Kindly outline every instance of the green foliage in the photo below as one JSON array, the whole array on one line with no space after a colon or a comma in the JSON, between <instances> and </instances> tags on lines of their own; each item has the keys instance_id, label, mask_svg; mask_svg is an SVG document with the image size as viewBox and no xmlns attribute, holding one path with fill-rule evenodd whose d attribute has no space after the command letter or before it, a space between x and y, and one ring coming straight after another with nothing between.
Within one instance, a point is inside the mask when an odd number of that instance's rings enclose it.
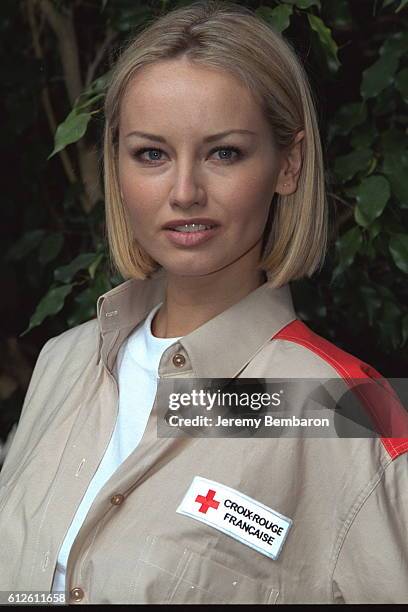
<instances>
[{"instance_id":1,"label":"green foliage","mask_svg":"<svg viewBox=\"0 0 408 612\"><path fill-rule=\"evenodd\" d=\"M313 6L314 5L318 7L319 9L321 8L321 4L320 0L284 0L286 4L291 4L301 9L307 9Z\"/></svg>"},{"instance_id":2,"label":"green foliage","mask_svg":"<svg viewBox=\"0 0 408 612\"><path fill-rule=\"evenodd\" d=\"M364 100L375 97L389 86L394 85L396 72L398 68L401 57L408 52L408 33L398 32L386 40L380 49L380 56L378 60L364 71L361 87L361 94Z\"/></svg>"},{"instance_id":3,"label":"green foliage","mask_svg":"<svg viewBox=\"0 0 408 612\"><path fill-rule=\"evenodd\" d=\"M46 233L45 229L37 229L26 232L8 251L5 256L5 260L8 262L17 261L22 259L31 253L40 244Z\"/></svg>"},{"instance_id":4,"label":"green foliage","mask_svg":"<svg viewBox=\"0 0 408 612\"><path fill-rule=\"evenodd\" d=\"M54 272L54 276L55 280L60 282L67 283L71 281L78 271L86 269L89 271L89 267L94 264L95 260L100 258L96 253L84 253L79 255L69 264L56 269ZM93 271L92 277L90 273L91 279L94 275Z\"/></svg>"},{"instance_id":5,"label":"green foliage","mask_svg":"<svg viewBox=\"0 0 408 612\"><path fill-rule=\"evenodd\" d=\"M66 296L74 289L72 283L64 286L55 286L51 287L45 296L41 300L37 306L35 313L32 316L28 328L19 337L23 336L33 328L41 324L46 317L57 314L63 308Z\"/></svg>"},{"instance_id":6,"label":"green foliage","mask_svg":"<svg viewBox=\"0 0 408 612\"><path fill-rule=\"evenodd\" d=\"M338 180L345 182L350 180L359 172L367 170L369 167L373 158L373 150L366 148L357 148L345 155L339 155L334 162L334 171Z\"/></svg>"},{"instance_id":7,"label":"green foliage","mask_svg":"<svg viewBox=\"0 0 408 612\"><path fill-rule=\"evenodd\" d=\"M290 17L293 12L293 8L286 4L282 4L273 8L262 6L256 10L256 14L272 25L274 29L281 33L289 27L290 21Z\"/></svg>"},{"instance_id":8,"label":"green foliage","mask_svg":"<svg viewBox=\"0 0 408 612\"><path fill-rule=\"evenodd\" d=\"M358 227L353 227L336 240L336 244L338 264L334 271L333 276L335 277L339 274L343 273L352 264L357 253L362 245L363 241L362 233Z\"/></svg>"},{"instance_id":9,"label":"green foliage","mask_svg":"<svg viewBox=\"0 0 408 612\"><path fill-rule=\"evenodd\" d=\"M58 127L55 134L54 143L54 149L48 157L48 160L67 146L80 140L85 134L90 120L93 114L97 114L98 110L92 112L84 110L93 105L98 101L104 98L103 92L106 88L109 78L109 73L100 77L90 84L88 88L82 92L81 96L77 100L73 108L64 121Z\"/></svg>"},{"instance_id":10,"label":"green foliage","mask_svg":"<svg viewBox=\"0 0 408 612\"><path fill-rule=\"evenodd\" d=\"M253 1L240 3L255 9L257 15L285 35L303 58L316 95L321 132L326 154L330 212L334 229L325 266L315 277L292 283L297 311L317 332L377 366L384 373L402 372L402 364L408 355L408 231L408 145L407 141L408 65L408 24L406 0L387 0L362 3L355 0L324 2L317 0ZM100 169L103 120L102 104L117 50L151 19L189 1L78 0L74 3L62 0L53 7L74 13L83 89L73 102L69 101L64 67L55 33L46 21L41 32L43 57L34 57L29 27L14 3L6 2L0 6L0 23L3 35L2 74L7 93L3 97L4 130L2 148L4 159L19 167L17 181L7 177L4 192L5 247L1 261L3 278L13 286L9 271L13 266L19 287L13 323L14 333L31 354L49 337L96 316L96 298L124 280L111 270L105 237L103 196L85 207L87 178L79 144L95 150ZM59 126L50 132L48 112L43 100L45 86Z\"/></svg>"},{"instance_id":11,"label":"green foliage","mask_svg":"<svg viewBox=\"0 0 408 612\"><path fill-rule=\"evenodd\" d=\"M49 159L68 145L78 141L84 136L89 122L91 118L91 113L87 112L78 112L75 107L69 114L63 123L59 125L55 135L55 142L54 149L47 159Z\"/></svg>"},{"instance_id":12,"label":"green foliage","mask_svg":"<svg viewBox=\"0 0 408 612\"><path fill-rule=\"evenodd\" d=\"M48 234L45 239L42 241L38 256L40 264L44 265L54 260L58 256L60 252L63 247L64 242L64 238L63 234L58 232Z\"/></svg>"},{"instance_id":13,"label":"green foliage","mask_svg":"<svg viewBox=\"0 0 408 612\"><path fill-rule=\"evenodd\" d=\"M395 264L399 269L408 274L408 234L399 234L395 233L390 239L389 244L389 248L392 256L394 260Z\"/></svg>"},{"instance_id":14,"label":"green foliage","mask_svg":"<svg viewBox=\"0 0 408 612\"><path fill-rule=\"evenodd\" d=\"M354 209L354 216L357 223L365 228L370 227L374 220L381 215L390 197L390 187L388 182L383 176L377 175L373 175L363 179L361 183L356 186L354 190L349 189L349 193L354 193L357 203Z\"/></svg>"},{"instance_id":15,"label":"green foliage","mask_svg":"<svg viewBox=\"0 0 408 612\"><path fill-rule=\"evenodd\" d=\"M320 17L310 13L308 15L308 19L311 29L316 32L323 48L327 55L327 59L333 70L336 70L340 65L337 54L338 50L337 45L332 36L331 30L325 24Z\"/></svg>"},{"instance_id":16,"label":"green foliage","mask_svg":"<svg viewBox=\"0 0 408 612\"><path fill-rule=\"evenodd\" d=\"M395 82L396 86L400 93L405 103L408 104L408 68L404 68L396 75Z\"/></svg>"}]
</instances>

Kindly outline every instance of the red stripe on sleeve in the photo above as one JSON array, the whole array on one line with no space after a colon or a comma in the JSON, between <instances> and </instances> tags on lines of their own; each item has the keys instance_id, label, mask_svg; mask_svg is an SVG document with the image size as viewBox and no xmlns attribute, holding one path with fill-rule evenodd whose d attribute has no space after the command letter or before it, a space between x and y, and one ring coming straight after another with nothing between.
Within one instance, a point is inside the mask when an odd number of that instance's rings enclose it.
<instances>
[{"instance_id":1,"label":"red stripe on sleeve","mask_svg":"<svg viewBox=\"0 0 408 612\"><path fill-rule=\"evenodd\" d=\"M408 428L408 416L393 388L381 374L371 366L343 350L311 330L308 326L297 318L280 330L272 339L276 339L294 342L305 347L317 354L334 368L346 382L350 388L355 390L357 394L363 402L373 420L378 427L377 432L385 431L381 424L384 418L392 419L393 424L392 431L400 431L407 436ZM408 437L380 437L381 441L388 453L394 459L408 450ZM369 384L363 386L364 392L353 384L354 379L363 379L376 381L372 388ZM383 410L387 405L387 411Z\"/></svg>"}]
</instances>

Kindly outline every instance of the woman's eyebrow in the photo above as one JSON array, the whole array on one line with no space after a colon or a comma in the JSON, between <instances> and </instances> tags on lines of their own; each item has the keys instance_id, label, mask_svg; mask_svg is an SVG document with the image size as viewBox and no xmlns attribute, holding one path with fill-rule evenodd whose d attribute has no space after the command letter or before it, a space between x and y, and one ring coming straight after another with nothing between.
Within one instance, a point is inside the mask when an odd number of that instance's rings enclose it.
<instances>
[{"instance_id":1,"label":"woman's eyebrow","mask_svg":"<svg viewBox=\"0 0 408 612\"><path fill-rule=\"evenodd\" d=\"M217 140L226 136L233 133L238 133L254 135L257 133L249 130L241 129L234 129L208 136L202 140L205 142L211 142ZM143 137L153 141L161 142L167 144L167 142L165 138L161 136L148 133L140 131L134 130L126 135L126 138L130 137L135 135Z\"/></svg>"}]
</instances>

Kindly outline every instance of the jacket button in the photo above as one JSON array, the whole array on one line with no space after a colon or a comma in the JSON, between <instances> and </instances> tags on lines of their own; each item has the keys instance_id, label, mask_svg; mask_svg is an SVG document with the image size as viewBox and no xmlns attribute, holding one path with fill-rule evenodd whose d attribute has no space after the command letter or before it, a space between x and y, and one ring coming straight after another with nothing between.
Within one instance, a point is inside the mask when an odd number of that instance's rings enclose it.
<instances>
[{"instance_id":1,"label":"jacket button","mask_svg":"<svg viewBox=\"0 0 408 612\"><path fill-rule=\"evenodd\" d=\"M178 353L174 355L172 360L174 365L177 367L181 367L184 366L186 361L185 357L181 354Z\"/></svg>"},{"instance_id":2,"label":"jacket button","mask_svg":"<svg viewBox=\"0 0 408 612\"><path fill-rule=\"evenodd\" d=\"M73 601L80 601L83 599L84 595L84 591L80 587L76 587L70 590L70 596Z\"/></svg>"},{"instance_id":3,"label":"jacket button","mask_svg":"<svg viewBox=\"0 0 408 612\"><path fill-rule=\"evenodd\" d=\"M123 494L116 494L112 496L110 500L111 504L116 505L121 505L124 500L125 499Z\"/></svg>"}]
</instances>

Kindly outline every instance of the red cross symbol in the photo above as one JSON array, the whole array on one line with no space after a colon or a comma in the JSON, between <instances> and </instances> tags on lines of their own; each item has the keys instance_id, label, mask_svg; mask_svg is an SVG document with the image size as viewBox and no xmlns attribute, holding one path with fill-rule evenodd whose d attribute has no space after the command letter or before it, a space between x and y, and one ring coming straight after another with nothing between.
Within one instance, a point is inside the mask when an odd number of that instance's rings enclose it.
<instances>
[{"instance_id":1,"label":"red cross symbol","mask_svg":"<svg viewBox=\"0 0 408 612\"><path fill-rule=\"evenodd\" d=\"M218 508L220 502L215 500L214 499L214 495L217 493L213 490L209 489L207 494L206 497L199 495L196 497L195 501L201 504L201 507L199 508L199 512L206 513L208 509L208 508L212 507L213 508Z\"/></svg>"}]
</instances>

